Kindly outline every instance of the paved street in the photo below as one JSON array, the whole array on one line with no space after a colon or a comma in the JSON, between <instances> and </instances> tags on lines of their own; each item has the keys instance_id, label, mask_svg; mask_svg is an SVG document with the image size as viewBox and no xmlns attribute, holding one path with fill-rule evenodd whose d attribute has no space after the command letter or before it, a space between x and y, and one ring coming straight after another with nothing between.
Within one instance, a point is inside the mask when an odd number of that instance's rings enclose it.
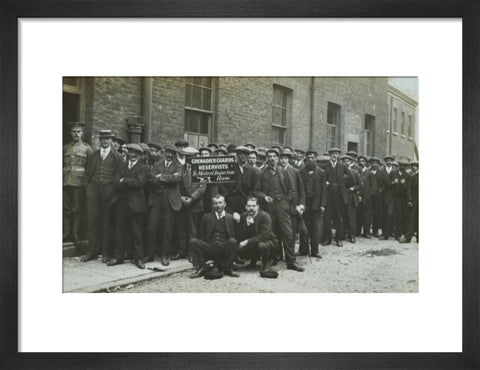
<instances>
[{"instance_id":1,"label":"paved street","mask_svg":"<svg viewBox=\"0 0 480 370\"><path fill-rule=\"evenodd\" d=\"M227 276L217 280L195 279L189 279L191 269L151 280L130 285L129 289L121 288L116 292L143 293L168 292L173 293L177 292L246 293L280 292L289 293L333 293L337 292L346 293L384 293L388 292L397 293L413 293L418 292L418 243L400 244L395 240L381 241L377 239L366 240L360 237L354 245L345 241L343 249L333 245L319 248L323 259L312 259L311 264L308 257L299 257L298 262L305 267L305 272L301 273L285 269L285 263L279 263L275 268L279 273L279 277L275 279L267 279L260 277L258 270L239 270L240 277L234 278Z\"/></svg>"}]
</instances>

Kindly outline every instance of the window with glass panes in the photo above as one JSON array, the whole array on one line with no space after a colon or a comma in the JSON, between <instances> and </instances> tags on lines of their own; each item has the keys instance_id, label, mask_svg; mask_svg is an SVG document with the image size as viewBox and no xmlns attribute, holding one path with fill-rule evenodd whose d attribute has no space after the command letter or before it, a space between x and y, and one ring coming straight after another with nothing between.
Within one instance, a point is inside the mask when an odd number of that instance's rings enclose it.
<instances>
[{"instance_id":1,"label":"window with glass panes","mask_svg":"<svg viewBox=\"0 0 480 370\"><path fill-rule=\"evenodd\" d=\"M291 112L291 106L292 90L278 85L274 85L273 88L272 120L272 144L287 145L287 136Z\"/></svg>"},{"instance_id":2,"label":"window with glass panes","mask_svg":"<svg viewBox=\"0 0 480 370\"><path fill-rule=\"evenodd\" d=\"M208 139L210 135L212 116L212 77L186 77L185 108L185 139L192 145L197 147L201 144L208 143Z\"/></svg>"},{"instance_id":3,"label":"window with glass panes","mask_svg":"<svg viewBox=\"0 0 480 370\"><path fill-rule=\"evenodd\" d=\"M326 151L333 147L338 147L338 135L340 123L340 114L341 106L332 102L328 102L327 109L327 131L326 140L327 138L326 147Z\"/></svg>"},{"instance_id":4,"label":"window with glass panes","mask_svg":"<svg viewBox=\"0 0 480 370\"><path fill-rule=\"evenodd\" d=\"M365 127L364 125L365 133L365 155L369 156L373 156L374 154L374 140L375 120L375 116L369 115L370 114L365 114Z\"/></svg>"}]
</instances>

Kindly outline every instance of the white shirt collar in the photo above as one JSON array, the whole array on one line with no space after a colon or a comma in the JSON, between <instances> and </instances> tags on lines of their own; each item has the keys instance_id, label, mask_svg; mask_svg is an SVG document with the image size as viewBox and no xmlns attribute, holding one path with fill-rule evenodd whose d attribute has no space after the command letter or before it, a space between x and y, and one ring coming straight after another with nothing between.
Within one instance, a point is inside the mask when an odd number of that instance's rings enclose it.
<instances>
[{"instance_id":1,"label":"white shirt collar","mask_svg":"<svg viewBox=\"0 0 480 370\"><path fill-rule=\"evenodd\" d=\"M111 149L110 145L108 148L101 148L101 154L109 155L108 154L110 153Z\"/></svg>"},{"instance_id":2,"label":"white shirt collar","mask_svg":"<svg viewBox=\"0 0 480 370\"><path fill-rule=\"evenodd\" d=\"M223 210L220 215L215 211L215 216L216 214L217 219L220 219L225 217L225 210Z\"/></svg>"}]
</instances>

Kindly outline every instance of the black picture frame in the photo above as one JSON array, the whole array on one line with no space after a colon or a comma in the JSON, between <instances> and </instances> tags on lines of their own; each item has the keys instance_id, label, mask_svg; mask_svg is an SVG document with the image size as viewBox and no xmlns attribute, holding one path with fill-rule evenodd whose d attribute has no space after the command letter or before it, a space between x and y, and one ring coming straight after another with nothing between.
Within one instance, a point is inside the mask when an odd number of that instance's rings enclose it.
<instances>
[{"instance_id":1,"label":"black picture frame","mask_svg":"<svg viewBox=\"0 0 480 370\"><path fill-rule=\"evenodd\" d=\"M155 368L188 369L198 368L239 369L384 369L480 369L479 326L479 254L476 242L480 239L478 181L480 173L480 130L477 122L480 111L480 2L473 0L348 0L292 1L284 0L271 1L237 0L176 1L170 0L37 0L7 0L0 3L1 50L0 89L0 150L1 154L0 191L0 369L150 369ZM17 53L18 47L17 20L21 17L236 17L425 17L462 18L463 24L463 351L459 353L74 353L18 353L18 284L18 192L18 130L17 126L18 60ZM438 153L441 157L452 153ZM448 199L443 206L448 208ZM442 325L439 321L439 334Z\"/></svg>"}]
</instances>

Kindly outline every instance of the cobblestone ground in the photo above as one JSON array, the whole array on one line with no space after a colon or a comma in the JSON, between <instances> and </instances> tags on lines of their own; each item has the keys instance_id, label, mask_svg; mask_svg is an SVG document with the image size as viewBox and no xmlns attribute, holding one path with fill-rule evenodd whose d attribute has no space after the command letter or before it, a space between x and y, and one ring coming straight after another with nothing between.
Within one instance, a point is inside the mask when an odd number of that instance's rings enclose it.
<instances>
[{"instance_id":1,"label":"cobblestone ground","mask_svg":"<svg viewBox=\"0 0 480 370\"><path fill-rule=\"evenodd\" d=\"M273 268L279 273L278 279L267 279L259 276L260 260L256 271L243 269L239 271L240 277L234 278L227 276L217 280L207 280L202 278L188 279L193 270L187 271L144 283L140 283L122 292L135 293L175 292L208 293L264 293L268 292L299 293L387 293L413 293L418 292L418 244L414 242L407 244L400 244L395 240L381 241L375 238L369 240L359 237L355 244L344 242L344 247L340 248L333 244L329 246L320 246L321 259L312 258L311 263L308 257L298 257L297 261L305 268L305 272L300 273L295 271L287 270L285 264L281 262Z\"/></svg>"}]
</instances>

